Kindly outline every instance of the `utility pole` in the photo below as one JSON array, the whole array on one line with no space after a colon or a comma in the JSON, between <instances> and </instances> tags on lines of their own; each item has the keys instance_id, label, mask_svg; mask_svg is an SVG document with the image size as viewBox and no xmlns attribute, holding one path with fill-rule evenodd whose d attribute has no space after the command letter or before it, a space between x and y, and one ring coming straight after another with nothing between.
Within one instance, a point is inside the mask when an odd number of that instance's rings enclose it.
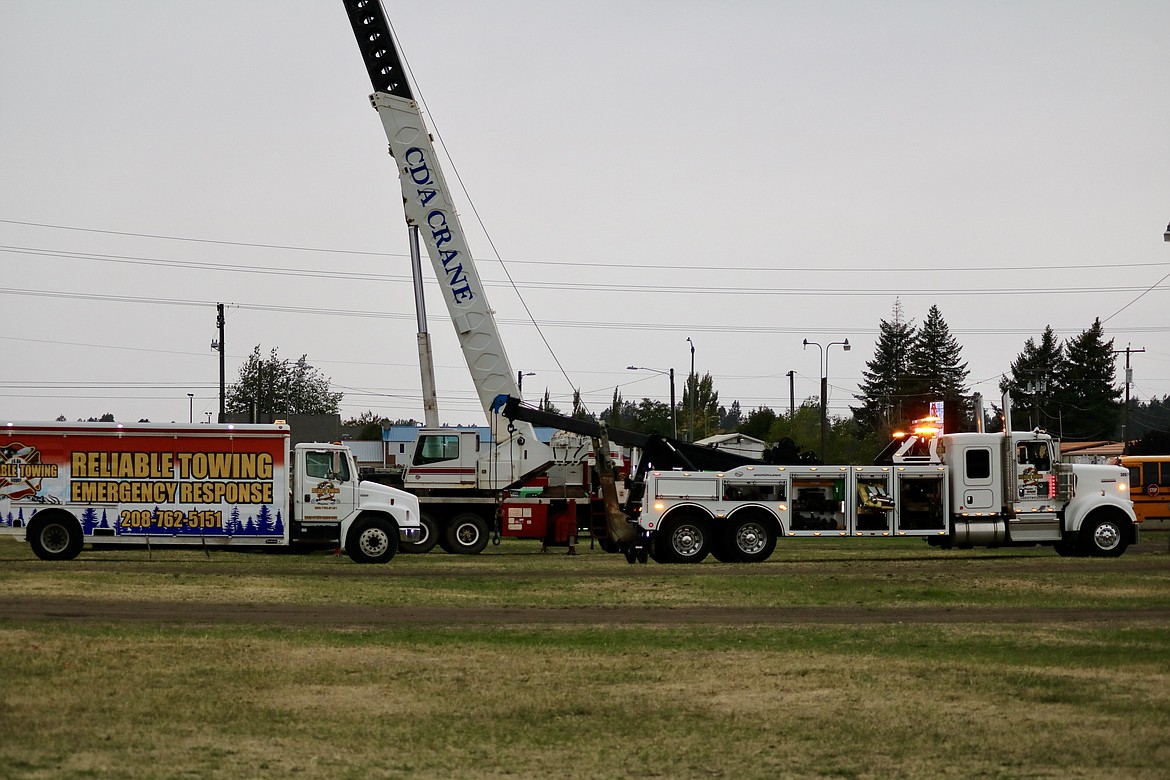
<instances>
[{"instance_id":1,"label":"utility pole","mask_svg":"<svg viewBox=\"0 0 1170 780\"><path fill-rule=\"evenodd\" d=\"M689 382L690 386L689 391L689 422L688 441L693 443L695 440L695 400L696 390L695 361L695 347L691 338L687 336L687 340L690 345L691 366Z\"/></svg>"},{"instance_id":2,"label":"utility pole","mask_svg":"<svg viewBox=\"0 0 1170 780\"><path fill-rule=\"evenodd\" d=\"M219 409L220 421L222 421L225 411L225 307L223 303L217 303L217 317L218 339L211 343L211 349L219 352Z\"/></svg>"},{"instance_id":3,"label":"utility pole","mask_svg":"<svg viewBox=\"0 0 1170 780\"><path fill-rule=\"evenodd\" d=\"M1146 350L1142 348L1135 349L1128 345L1124 350L1114 350L1113 353L1118 354L1124 353L1126 357L1125 370L1125 392L1122 435L1123 447L1123 453L1128 450L1129 434L1130 388L1133 378L1130 360L1131 353L1144 353ZM1167 230L1170 231L1170 225Z\"/></svg>"},{"instance_id":4,"label":"utility pole","mask_svg":"<svg viewBox=\"0 0 1170 780\"><path fill-rule=\"evenodd\" d=\"M795 410L794 378L795 374L794 370L790 370L785 374L789 378L790 390L790 403L789 416L790 420L794 419Z\"/></svg>"}]
</instances>

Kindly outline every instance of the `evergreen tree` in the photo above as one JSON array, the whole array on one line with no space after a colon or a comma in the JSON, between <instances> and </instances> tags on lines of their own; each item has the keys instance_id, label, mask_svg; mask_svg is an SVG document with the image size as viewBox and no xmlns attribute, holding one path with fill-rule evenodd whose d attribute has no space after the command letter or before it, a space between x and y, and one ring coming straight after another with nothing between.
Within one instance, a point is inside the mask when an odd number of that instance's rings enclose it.
<instances>
[{"instance_id":1,"label":"evergreen tree","mask_svg":"<svg viewBox=\"0 0 1170 780\"><path fill-rule=\"evenodd\" d=\"M1028 338L1022 351L1010 365L1011 375L1000 381L1000 392L1010 391L1013 401L1013 427L1017 430L1030 430L1037 427L1053 430L1057 427L1059 416L1058 392L1056 378L1063 369L1065 361L1064 348L1050 326L1046 326L1038 344L1032 338Z\"/></svg>"},{"instance_id":2,"label":"evergreen tree","mask_svg":"<svg viewBox=\"0 0 1170 780\"><path fill-rule=\"evenodd\" d=\"M880 320L878 338L873 359L867 362L859 388L861 392L854 397L863 404L859 407L852 407L855 422L862 434L875 433L884 438L908 416L903 409L908 373L909 355L916 336L916 328L904 319L900 301L895 301L892 320Z\"/></svg>"},{"instance_id":3,"label":"evergreen tree","mask_svg":"<svg viewBox=\"0 0 1170 780\"><path fill-rule=\"evenodd\" d=\"M944 431L949 432L967 429L971 424L971 398L965 383L969 374L966 362L961 361L961 347L951 334L937 306L931 306L926 318L919 329L910 351L907 368L909 373L907 416L912 419L928 416L930 402L943 401L945 405Z\"/></svg>"},{"instance_id":4,"label":"evergreen tree","mask_svg":"<svg viewBox=\"0 0 1170 780\"><path fill-rule=\"evenodd\" d=\"M1113 351L1113 339L1106 341L1099 317L1089 328L1065 343L1066 360L1056 379L1057 391L1061 406L1060 435L1064 438L1081 441L1112 438L1117 435L1122 410L1120 403L1122 390L1113 384L1116 356Z\"/></svg>"},{"instance_id":5,"label":"evergreen tree","mask_svg":"<svg viewBox=\"0 0 1170 780\"><path fill-rule=\"evenodd\" d=\"M1163 433L1170 432L1170 394L1161 398L1151 398L1147 403L1139 400L1131 400L1128 437L1132 440L1140 439L1148 432L1154 431ZM1164 452L1158 454L1170 454L1170 447Z\"/></svg>"}]
</instances>

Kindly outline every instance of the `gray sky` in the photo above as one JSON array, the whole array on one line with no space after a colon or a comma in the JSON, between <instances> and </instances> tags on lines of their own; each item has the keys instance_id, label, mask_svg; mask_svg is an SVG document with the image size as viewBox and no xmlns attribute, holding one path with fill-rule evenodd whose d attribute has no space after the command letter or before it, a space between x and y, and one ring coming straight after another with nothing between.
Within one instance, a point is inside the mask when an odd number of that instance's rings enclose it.
<instances>
[{"instance_id":1,"label":"gray sky","mask_svg":"<svg viewBox=\"0 0 1170 780\"><path fill-rule=\"evenodd\" d=\"M667 379L626 365L676 369L680 398L695 342L695 370L713 374L722 403L787 408L789 370L795 371L797 400L817 394L820 356L801 341L851 341L853 351L829 351L830 412L844 414L895 299L916 323L937 303L969 362L971 387L990 398L1026 339L1049 325L1066 338L1101 318L1117 349L1132 343L1135 397L1170 395L1170 246L1161 237L1170 216L1169 2L464 2L384 3L429 112L428 121L455 162L445 172L471 195L460 208L515 370L536 372L523 385L530 399L545 391L564 409L575 386L595 413L608 406L616 385L627 399L670 397ZM367 99L370 86L340 2L0 0L0 304L3 310L0 418L37 420L114 414L120 421L187 419L191 391L195 420L218 408L215 302L227 302L228 381L256 343L294 360L303 353L345 393L342 412L422 418L407 244L398 186L380 124ZM436 286L427 280L442 419L452 423L484 420Z\"/></svg>"}]
</instances>

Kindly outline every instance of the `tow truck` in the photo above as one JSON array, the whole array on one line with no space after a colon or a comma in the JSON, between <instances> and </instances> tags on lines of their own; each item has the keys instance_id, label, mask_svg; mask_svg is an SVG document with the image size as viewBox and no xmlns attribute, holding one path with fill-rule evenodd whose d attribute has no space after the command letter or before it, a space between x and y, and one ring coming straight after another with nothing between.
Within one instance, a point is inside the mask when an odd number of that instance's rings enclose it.
<instances>
[{"instance_id":1,"label":"tow truck","mask_svg":"<svg viewBox=\"0 0 1170 780\"><path fill-rule=\"evenodd\" d=\"M934 419L921 420L910 432L897 434L872 465L817 465L753 460L715 451L680 466L678 443L647 446L617 520L611 519L611 549L624 552L630 562L698 563L710 555L721 561L754 563L769 559L780 540L804 538L920 538L940 548L1051 546L1061 555L1118 556L1140 540L1140 525L1129 496L1129 472L1121 466L1063 463L1058 440L1043 430L1012 431L1010 394L1003 395L1004 431L942 434ZM501 398L496 404L509 419L571 426L584 433L588 424L529 408L518 398Z\"/></svg>"}]
</instances>

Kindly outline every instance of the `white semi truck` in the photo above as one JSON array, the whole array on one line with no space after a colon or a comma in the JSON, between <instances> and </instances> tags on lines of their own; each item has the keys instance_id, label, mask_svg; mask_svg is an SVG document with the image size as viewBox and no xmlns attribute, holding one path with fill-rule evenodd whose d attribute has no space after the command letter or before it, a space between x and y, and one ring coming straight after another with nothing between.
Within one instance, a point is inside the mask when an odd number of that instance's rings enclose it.
<instances>
[{"instance_id":1,"label":"white semi truck","mask_svg":"<svg viewBox=\"0 0 1170 780\"><path fill-rule=\"evenodd\" d=\"M1058 441L1043 431L1010 431L1010 397L1004 396L1005 428L1003 433L974 432L943 434L928 420L894 439L872 466L773 464L709 452L700 464L695 453L647 446L622 510L628 527L611 522L612 547L625 552L629 561L698 562L711 555L722 561L757 562L770 558L779 540L793 538L882 538L919 537L940 548L1050 545L1061 555L1117 556L1140 539L1140 526L1130 499L1128 470L1121 466L1062 463ZM555 416L527 407L512 397L498 402L507 417L557 425ZM583 430L581 422L565 419L558 424ZM697 463L679 467L680 454Z\"/></svg>"},{"instance_id":2,"label":"white semi truck","mask_svg":"<svg viewBox=\"0 0 1170 780\"><path fill-rule=\"evenodd\" d=\"M365 564L391 561L402 543L416 542L422 534L418 499L410 493L359 479L355 462L347 447L336 443L304 443L291 447L288 425L29 423L8 422L0 427L0 534L27 541L37 556L46 560L71 560L89 543L94 549L106 546L236 548L343 547L351 559Z\"/></svg>"}]
</instances>

